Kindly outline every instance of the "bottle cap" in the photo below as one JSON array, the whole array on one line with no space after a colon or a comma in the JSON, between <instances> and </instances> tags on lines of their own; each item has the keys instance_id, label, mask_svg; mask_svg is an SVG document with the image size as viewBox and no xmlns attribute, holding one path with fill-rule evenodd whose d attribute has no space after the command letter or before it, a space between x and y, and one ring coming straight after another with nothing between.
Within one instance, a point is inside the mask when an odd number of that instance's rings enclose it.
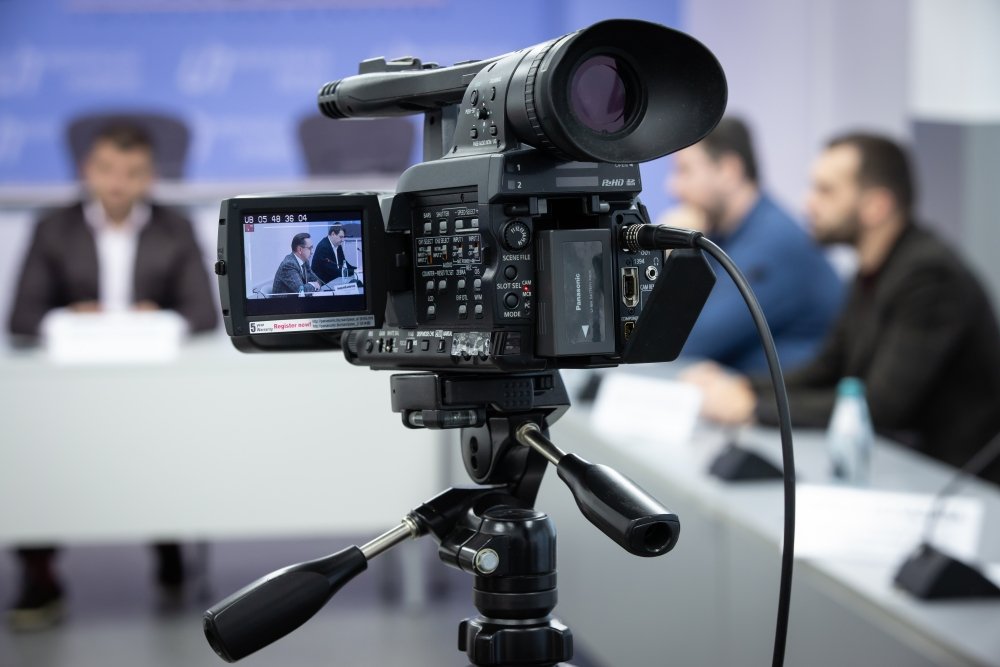
<instances>
[{"instance_id":1,"label":"bottle cap","mask_svg":"<svg viewBox=\"0 0 1000 667\"><path fill-rule=\"evenodd\" d=\"M837 387L837 394L841 396L865 396L865 386L862 379L855 377L845 377L840 380Z\"/></svg>"}]
</instances>

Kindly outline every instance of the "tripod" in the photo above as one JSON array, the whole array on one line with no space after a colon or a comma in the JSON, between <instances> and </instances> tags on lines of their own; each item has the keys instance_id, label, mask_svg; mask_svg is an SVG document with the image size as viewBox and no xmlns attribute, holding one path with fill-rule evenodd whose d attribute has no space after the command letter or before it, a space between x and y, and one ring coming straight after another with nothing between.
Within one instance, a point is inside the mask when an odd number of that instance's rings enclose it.
<instances>
[{"instance_id":1,"label":"tripod","mask_svg":"<svg viewBox=\"0 0 1000 667\"><path fill-rule=\"evenodd\" d=\"M556 571L556 532L551 518L533 507L546 467L551 463L570 489L582 513L603 532L633 555L648 557L663 555L675 545L680 530L677 517L618 472L564 452L547 438L548 429L570 406L559 371L498 375L414 373L391 376L392 407L411 428L461 428L461 458L476 487L452 487L408 513L400 524L361 547L353 546L326 557L286 567L259 579L207 610L203 623L207 639L219 656L231 663L281 638L309 619L349 580L367 568L367 561L409 538L429 534L437 541L442 562L473 575L473 601L480 614L459 623L459 647L475 667L554 666L569 660L573 654L572 631L552 616L557 600Z\"/></svg>"}]
</instances>

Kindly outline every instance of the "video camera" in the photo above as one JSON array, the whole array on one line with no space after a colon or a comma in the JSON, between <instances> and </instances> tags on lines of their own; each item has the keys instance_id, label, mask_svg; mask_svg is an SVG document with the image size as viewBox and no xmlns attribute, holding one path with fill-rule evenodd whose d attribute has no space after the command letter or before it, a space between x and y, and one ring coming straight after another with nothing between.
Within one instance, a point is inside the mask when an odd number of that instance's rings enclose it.
<instances>
[{"instance_id":1,"label":"video camera","mask_svg":"<svg viewBox=\"0 0 1000 667\"><path fill-rule=\"evenodd\" d=\"M399 524L365 544L274 571L217 603L204 614L205 637L223 660L236 661L288 634L307 620L372 559L410 538L432 535L442 562L473 575L473 600L480 614L459 624L459 647L476 667L553 666L573 657L572 631L551 615L556 605L556 533L551 518L533 507L547 466L552 465L586 518L630 555L660 557L677 543L681 523L675 514L619 472L562 450L547 435L571 402L558 369L672 360L678 355L716 279L702 252L713 255L738 284L758 322L779 387L780 371L761 311L744 277L720 248L696 232L653 225L637 197L642 188L638 164L693 144L713 129L723 114L727 95L725 77L715 57L695 39L662 26L635 20L610 20L533 47L485 60L440 67L412 58L364 61L358 74L321 87L318 106L335 119L424 113L424 161L404 171L394 193L302 194L234 197L222 203L217 264L226 329L240 350L322 349L340 345L349 362L378 369L412 369L390 377L392 408L409 428L458 428L462 460L476 487L452 487L410 511ZM789 568L784 568L780 618L787 619ZM794 470L789 439L784 447L786 470Z\"/></svg>"},{"instance_id":2,"label":"video camera","mask_svg":"<svg viewBox=\"0 0 1000 667\"><path fill-rule=\"evenodd\" d=\"M324 85L318 94L321 112L337 119L424 113L424 161L403 172L394 195L375 193L303 194L236 197L222 202L217 266L226 331L244 351L342 346L349 362L375 368L484 373L515 372L673 360L679 353L716 278L700 250L640 250L627 237L650 219L637 197L642 188L638 163L666 155L702 139L722 117L727 97L726 79L715 57L695 39L666 27L635 20L608 20L560 38L494 58L442 67L413 58L362 61L359 74ZM316 259L321 250L334 274L319 275Z\"/></svg>"}]
</instances>

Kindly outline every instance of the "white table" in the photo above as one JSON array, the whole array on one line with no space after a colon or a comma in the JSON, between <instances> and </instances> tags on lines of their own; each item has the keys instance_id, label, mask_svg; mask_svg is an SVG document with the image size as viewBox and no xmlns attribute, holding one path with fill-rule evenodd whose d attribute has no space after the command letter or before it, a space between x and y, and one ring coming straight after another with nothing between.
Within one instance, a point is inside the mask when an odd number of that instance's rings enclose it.
<instances>
[{"instance_id":1,"label":"white table","mask_svg":"<svg viewBox=\"0 0 1000 667\"><path fill-rule=\"evenodd\" d=\"M647 489L680 516L681 532L677 548L661 558L643 559L630 556L591 526L580 514L561 481L548 474L536 506L554 517L559 535L559 604L555 612L595 658L613 665L769 665L776 611L782 519L782 495L780 482L726 483L705 474L709 463L724 443L724 435L713 430L698 431L692 443L668 445L654 437L615 440L592 432L586 411L574 407L550 432L555 443L590 460L611 465ZM786 665L876 665L916 667L935 665L1000 665L1000 601L927 603L915 600L890 584L897 564L862 565L834 559L796 560ZM952 474L952 470L898 446L880 440L873 457L872 488L933 494ZM984 534L979 557L984 561L1000 561L1000 493L994 486L974 481L961 492L985 502ZM796 463L802 480L818 484L828 479L828 463L822 433L796 433ZM760 430L743 437L780 462L777 432Z\"/></svg>"},{"instance_id":2,"label":"white table","mask_svg":"<svg viewBox=\"0 0 1000 667\"><path fill-rule=\"evenodd\" d=\"M393 526L410 510L445 487L439 433L406 429L389 407L389 374L347 364L339 351L244 355L234 350L223 334L189 342L178 362L164 365L67 367L50 364L40 352L5 351L0 360L0 543L169 539L206 539L324 535L334 533L375 534Z\"/></svg>"}]
</instances>

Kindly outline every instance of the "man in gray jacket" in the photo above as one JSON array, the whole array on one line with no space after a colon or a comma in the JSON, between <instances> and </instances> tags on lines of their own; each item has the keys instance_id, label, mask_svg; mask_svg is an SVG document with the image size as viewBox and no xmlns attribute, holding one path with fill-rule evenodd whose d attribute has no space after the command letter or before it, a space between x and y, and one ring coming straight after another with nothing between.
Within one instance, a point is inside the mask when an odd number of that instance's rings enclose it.
<instances>
[{"instance_id":1,"label":"man in gray jacket","mask_svg":"<svg viewBox=\"0 0 1000 667\"><path fill-rule=\"evenodd\" d=\"M322 284L319 278L312 270L309 260L312 254L313 248L310 233L299 233L294 236L291 243L292 252L283 259L276 272L271 291L273 295L281 295L298 294L301 290L305 292L313 292L319 290Z\"/></svg>"}]
</instances>

